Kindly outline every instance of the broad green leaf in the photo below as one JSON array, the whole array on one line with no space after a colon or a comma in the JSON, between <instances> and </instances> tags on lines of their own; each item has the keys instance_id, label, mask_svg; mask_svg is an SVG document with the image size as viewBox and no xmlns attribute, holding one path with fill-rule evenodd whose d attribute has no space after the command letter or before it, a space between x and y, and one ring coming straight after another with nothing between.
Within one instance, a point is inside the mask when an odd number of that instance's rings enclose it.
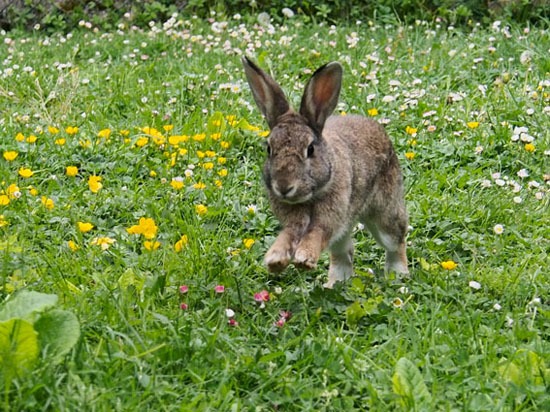
<instances>
[{"instance_id":1,"label":"broad green leaf","mask_svg":"<svg viewBox=\"0 0 550 412\"><path fill-rule=\"evenodd\" d=\"M208 135L209 135L217 133L223 133L226 127L226 124L223 113L219 112L216 112L208 119L206 131Z\"/></svg>"},{"instance_id":2,"label":"broad green leaf","mask_svg":"<svg viewBox=\"0 0 550 412\"><path fill-rule=\"evenodd\" d=\"M358 301L355 301L354 303L349 306L346 310L346 315L347 323L350 325L357 325L357 324L360 320L362 318L366 315L366 312Z\"/></svg>"},{"instance_id":3,"label":"broad green leaf","mask_svg":"<svg viewBox=\"0 0 550 412\"><path fill-rule=\"evenodd\" d=\"M401 397L401 399L403 406L411 408L415 406L428 405L431 401L431 396L420 372L416 365L406 358L402 357L398 361L395 366L395 372L392 378L394 392Z\"/></svg>"},{"instance_id":4,"label":"broad green leaf","mask_svg":"<svg viewBox=\"0 0 550 412\"><path fill-rule=\"evenodd\" d=\"M8 239L4 241L0 241L0 251L2 251L8 249L8 251L13 252L20 253L22 252L22 248L20 244L20 241L18 240L16 235L11 235L6 238Z\"/></svg>"},{"instance_id":5,"label":"broad green leaf","mask_svg":"<svg viewBox=\"0 0 550 412\"><path fill-rule=\"evenodd\" d=\"M514 358L498 368L498 373L507 381L511 381L517 385L521 385L529 381L542 386L549 375L550 377L550 370L546 368L544 360L536 353L529 350L521 349L515 352Z\"/></svg>"},{"instance_id":6,"label":"broad green leaf","mask_svg":"<svg viewBox=\"0 0 550 412\"><path fill-rule=\"evenodd\" d=\"M134 286L139 293L143 287L145 279L141 276L137 276L132 268L127 268L123 273L118 279L118 283L122 289L126 289L130 286Z\"/></svg>"},{"instance_id":7,"label":"broad green leaf","mask_svg":"<svg viewBox=\"0 0 550 412\"><path fill-rule=\"evenodd\" d=\"M34 324L35 328L38 333L39 342L42 349L46 351L49 359L59 360L64 355L77 343L80 335L80 326L77 317L71 312L59 309L54 309L43 314Z\"/></svg>"},{"instance_id":8,"label":"broad green leaf","mask_svg":"<svg viewBox=\"0 0 550 412\"><path fill-rule=\"evenodd\" d=\"M40 293L38 292L23 290L16 294L16 295L3 305L3 307L0 311L0 322L14 318L24 319L32 322L36 318L35 314L43 311L53 306L57 303L58 299L57 295Z\"/></svg>"},{"instance_id":9,"label":"broad green leaf","mask_svg":"<svg viewBox=\"0 0 550 412\"><path fill-rule=\"evenodd\" d=\"M39 351L37 337L37 333L30 322L20 319L11 319L0 323L0 366L6 376L12 377L21 374L36 361Z\"/></svg>"},{"instance_id":10,"label":"broad green leaf","mask_svg":"<svg viewBox=\"0 0 550 412\"><path fill-rule=\"evenodd\" d=\"M365 312L365 314L370 315L376 312L377 309L380 304L383 300L383 296L379 295L374 298L370 298L365 302L363 304L363 308Z\"/></svg>"}]
</instances>

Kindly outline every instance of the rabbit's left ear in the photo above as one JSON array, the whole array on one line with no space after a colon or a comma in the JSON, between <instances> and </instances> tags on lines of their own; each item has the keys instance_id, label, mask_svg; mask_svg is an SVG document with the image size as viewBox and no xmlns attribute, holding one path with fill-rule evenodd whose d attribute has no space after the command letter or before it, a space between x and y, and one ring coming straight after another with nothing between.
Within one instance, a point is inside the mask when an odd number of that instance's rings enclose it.
<instances>
[{"instance_id":1,"label":"rabbit's left ear","mask_svg":"<svg viewBox=\"0 0 550 412\"><path fill-rule=\"evenodd\" d=\"M337 62L331 62L319 68L313 75L307 83L301 103L300 110L300 114L305 117L310 127L320 136L326 120L332 113L337 104L341 87L343 70L341 64Z\"/></svg>"}]
</instances>

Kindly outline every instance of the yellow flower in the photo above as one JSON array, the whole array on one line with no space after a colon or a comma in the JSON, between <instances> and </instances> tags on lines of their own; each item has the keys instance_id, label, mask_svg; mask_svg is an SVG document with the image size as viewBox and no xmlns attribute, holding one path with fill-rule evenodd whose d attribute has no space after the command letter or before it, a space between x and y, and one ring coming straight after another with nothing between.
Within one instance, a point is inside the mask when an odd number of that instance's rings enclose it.
<instances>
[{"instance_id":1,"label":"yellow flower","mask_svg":"<svg viewBox=\"0 0 550 412\"><path fill-rule=\"evenodd\" d=\"M270 131L264 131L256 133L259 135L257 136L266 137L270 134ZM223 148L223 145L222 146Z\"/></svg>"},{"instance_id":2,"label":"yellow flower","mask_svg":"<svg viewBox=\"0 0 550 412\"><path fill-rule=\"evenodd\" d=\"M160 242L156 241L145 241L144 244L145 249L154 251L155 250L159 248L160 244Z\"/></svg>"},{"instance_id":3,"label":"yellow flower","mask_svg":"<svg viewBox=\"0 0 550 412\"><path fill-rule=\"evenodd\" d=\"M479 126L479 122L475 121L471 122L468 122L467 125L470 129L474 129L478 127Z\"/></svg>"},{"instance_id":4,"label":"yellow flower","mask_svg":"<svg viewBox=\"0 0 550 412\"><path fill-rule=\"evenodd\" d=\"M178 150L178 154L181 156L183 156L188 153L187 149L182 148Z\"/></svg>"},{"instance_id":5,"label":"yellow flower","mask_svg":"<svg viewBox=\"0 0 550 412\"><path fill-rule=\"evenodd\" d=\"M417 133L418 129L417 128L413 128L409 126L406 126L406 130L405 130L407 134L413 135L413 134Z\"/></svg>"},{"instance_id":6,"label":"yellow flower","mask_svg":"<svg viewBox=\"0 0 550 412\"><path fill-rule=\"evenodd\" d=\"M443 268L447 270L451 270L455 269L458 265L458 264L451 260L447 261L441 262L442 269Z\"/></svg>"},{"instance_id":7,"label":"yellow flower","mask_svg":"<svg viewBox=\"0 0 550 412\"><path fill-rule=\"evenodd\" d=\"M200 142L204 140L206 136L207 135L203 133L201 134L197 134L192 137L193 140Z\"/></svg>"},{"instance_id":8,"label":"yellow flower","mask_svg":"<svg viewBox=\"0 0 550 412\"><path fill-rule=\"evenodd\" d=\"M180 239L180 240L177 241L174 246L174 250L177 252L180 252L183 248L183 247L187 245L188 241L188 236L186 235L182 235Z\"/></svg>"},{"instance_id":9,"label":"yellow flower","mask_svg":"<svg viewBox=\"0 0 550 412\"><path fill-rule=\"evenodd\" d=\"M76 250L80 249L80 245L79 247L73 240L69 240L68 242L68 246L72 251L76 251Z\"/></svg>"},{"instance_id":10,"label":"yellow flower","mask_svg":"<svg viewBox=\"0 0 550 412\"><path fill-rule=\"evenodd\" d=\"M15 140L20 141L20 142L25 140L25 136L21 133L17 133L16 137L15 135Z\"/></svg>"},{"instance_id":11,"label":"yellow flower","mask_svg":"<svg viewBox=\"0 0 550 412\"><path fill-rule=\"evenodd\" d=\"M9 224L7 220L6 222L4 215L0 215L0 227L1 227L5 226Z\"/></svg>"},{"instance_id":12,"label":"yellow flower","mask_svg":"<svg viewBox=\"0 0 550 412\"><path fill-rule=\"evenodd\" d=\"M174 127L173 125L163 125L163 129L167 132L171 131Z\"/></svg>"},{"instance_id":13,"label":"yellow flower","mask_svg":"<svg viewBox=\"0 0 550 412\"><path fill-rule=\"evenodd\" d=\"M136 146L141 147L145 146L148 142L148 138L146 137L141 137L135 142Z\"/></svg>"},{"instance_id":14,"label":"yellow flower","mask_svg":"<svg viewBox=\"0 0 550 412\"><path fill-rule=\"evenodd\" d=\"M6 189L6 193L9 197L10 199L14 199L19 197L21 193L20 192L20 188L15 184L10 184Z\"/></svg>"},{"instance_id":15,"label":"yellow flower","mask_svg":"<svg viewBox=\"0 0 550 412\"><path fill-rule=\"evenodd\" d=\"M103 184L99 182L102 180L102 177L93 175L92 174L89 178L88 185L89 183L89 188L93 193L97 193L103 186Z\"/></svg>"},{"instance_id":16,"label":"yellow flower","mask_svg":"<svg viewBox=\"0 0 550 412\"><path fill-rule=\"evenodd\" d=\"M65 130L67 134L72 135L76 134L77 133L79 129L78 127L68 126Z\"/></svg>"},{"instance_id":17,"label":"yellow flower","mask_svg":"<svg viewBox=\"0 0 550 412\"><path fill-rule=\"evenodd\" d=\"M116 242L116 240L108 237L99 237L92 239L90 243L92 245L96 245L100 246L102 250L107 250L110 246Z\"/></svg>"},{"instance_id":18,"label":"yellow flower","mask_svg":"<svg viewBox=\"0 0 550 412\"><path fill-rule=\"evenodd\" d=\"M8 161L12 161L18 156L18 152L12 151L7 151L3 153L3 155L4 159Z\"/></svg>"},{"instance_id":19,"label":"yellow flower","mask_svg":"<svg viewBox=\"0 0 550 412\"><path fill-rule=\"evenodd\" d=\"M18 172L19 175L25 178L27 178L33 176L34 172L30 169L29 169L22 167L21 167Z\"/></svg>"},{"instance_id":20,"label":"yellow flower","mask_svg":"<svg viewBox=\"0 0 550 412\"><path fill-rule=\"evenodd\" d=\"M243 239L243 243L246 248L246 249L250 249L255 242L255 240L250 238L246 238L248 239Z\"/></svg>"},{"instance_id":21,"label":"yellow flower","mask_svg":"<svg viewBox=\"0 0 550 412\"><path fill-rule=\"evenodd\" d=\"M204 183L200 182L193 184L193 188L196 189L201 190L199 189L203 189L207 186Z\"/></svg>"},{"instance_id":22,"label":"yellow flower","mask_svg":"<svg viewBox=\"0 0 550 412\"><path fill-rule=\"evenodd\" d=\"M207 207L201 204L197 204L199 205L195 205L195 209L197 214L201 215L205 215L207 212Z\"/></svg>"},{"instance_id":23,"label":"yellow flower","mask_svg":"<svg viewBox=\"0 0 550 412\"><path fill-rule=\"evenodd\" d=\"M35 143L37 139L37 136L33 135L31 135L27 137L26 141L29 143Z\"/></svg>"},{"instance_id":24,"label":"yellow flower","mask_svg":"<svg viewBox=\"0 0 550 412\"><path fill-rule=\"evenodd\" d=\"M152 218L146 218L142 217L139 221L138 225L131 226L131 227L126 229L129 234L140 234L144 235L146 239L150 239L154 238L157 232L158 228Z\"/></svg>"},{"instance_id":25,"label":"yellow flower","mask_svg":"<svg viewBox=\"0 0 550 412\"><path fill-rule=\"evenodd\" d=\"M217 140L221 137L221 133L214 133L210 135L211 139L216 140Z\"/></svg>"},{"instance_id":26,"label":"yellow flower","mask_svg":"<svg viewBox=\"0 0 550 412\"><path fill-rule=\"evenodd\" d=\"M227 159L224 157L219 157L218 159L218 163L222 165L226 163Z\"/></svg>"},{"instance_id":27,"label":"yellow flower","mask_svg":"<svg viewBox=\"0 0 550 412\"><path fill-rule=\"evenodd\" d=\"M85 233L93 229L94 227L94 225L90 223L80 222L81 221L77 222L78 227L81 232Z\"/></svg>"},{"instance_id":28,"label":"yellow flower","mask_svg":"<svg viewBox=\"0 0 550 412\"><path fill-rule=\"evenodd\" d=\"M198 158L202 158L201 159L205 157L206 156L205 153L199 150L199 151L196 152Z\"/></svg>"},{"instance_id":29,"label":"yellow flower","mask_svg":"<svg viewBox=\"0 0 550 412\"><path fill-rule=\"evenodd\" d=\"M180 142L180 136L175 135L168 137L168 142L173 146L178 146Z\"/></svg>"},{"instance_id":30,"label":"yellow flower","mask_svg":"<svg viewBox=\"0 0 550 412\"><path fill-rule=\"evenodd\" d=\"M37 189L35 189L35 188L31 186L29 190L29 192L32 196L36 196L38 193Z\"/></svg>"},{"instance_id":31,"label":"yellow flower","mask_svg":"<svg viewBox=\"0 0 550 412\"><path fill-rule=\"evenodd\" d=\"M205 152L206 156L207 157L211 158L216 156L216 152L209 150Z\"/></svg>"},{"instance_id":32,"label":"yellow flower","mask_svg":"<svg viewBox=\"0 0 550 412\"><path fill-rule=\"evenodd\" d=\"M213 169L214 165L212 162L207 162L203 164L203 168L207 170Z\"/></svg>"},{"instance_id":33,"label":"yellow flower","mask_svg":"<svg viewBox=\"0 0 550 412\"><path fill-rule=\"evenodd\" d=\"M48 126L48 130L51 134L55 134L59 133L59 129L55 127L51 126Z\"/></svg>"},{"instance_id":34,"label":"yellow flower","mask_svg":"<svg viewBox=\"0 0 550 412\"><path fill-rule=\"evenodd\" d=\"M414 158L416 154L413 152L406 152L405 155L406 158L410 160L414 159Z\"/></svg>"},{"instance_id":35,"label":"yellow flower","mask_svg":"<svg viewBox=\"0 0 550 412\"><path fill-rule=\"evenodd\" d=\"M223 169L219 171L218 174L219 176L223 177L227 176L228 172L227 169Z\"/></svg>"},{"instance_id":36,"label":"yellow flower","mask_svg":"<svg viewBox=\"0 0 550 412\"><path fill-rule=\"evenodd\" d=\"M218 179L214 180L214 182L215 186L219 188L222 187L222 182L219 180Z\"/></svg>"},{"instance_id":37,"label":"yellow flower","mask_svg":"<svg viewBox=\"0 0 550 412\"><path fill-rule=\"evenodd\" d=\"M54 143L57 145L64 145L66 143L66 139L64 138L59 138L61 139L56 139Z\"/></svg>"},{"instance_id":38,"label":"yellow flower","mask_svg":"<svg viewBox=\"0 0 550 412\"><path fill-rule=\"evenodd\" d=\"M73 177L77 175L78 171L78 168L75 166L67 166L66 168L66 172L67 176Z\"/></svg>"},{"instance_id":39,"label":"yellow flower","mask_svg":"<svg viewBox=\"0 0 550 412\"><path fill-rule=\"evenodd\" d=\"M155 177L157 176L157 172L153 170L150 171L150 175L151 177Z\"/></svg>"},{"instance_id":40,"label":"yellow flower","mask_svg":"<svg viewBox=\"0 0 550 412\"><path fill-rule=\"evenodd\" d=\"M53 209L54 207L54 201L50 198L45 197L47 196L42 196L41 201L44 206L49 210Z\"/></svg>"},{"instance_id":41,"label":"yellow flower","mask_svg":"<svg viewBox=\"0 0 550 412\"><path fill-rule=\"evenodd\" d=\"M526 151L530 152L534 152L536 148L533 144L529 143L524 146L524 147Z\"/></svg>"},{"instance_id":42,"label":"yellow flower","mask_svg":"<svg viewBox=\"0 0 550 412\"><path fill-rule=\"evenodd\" d=\"M229 148L230 144L230 143L226 141L221 141L223 142L220 142L221 147L225 149Z\"/></svg>"},{"instance_id":43,"label":"yellow flower","mask_svg":"<svg viewBox=\"0 0 550 412\"><path fill-rule=\"evenodd\" d=\"M88 147L92 144L91 143L89 139L85 140L80 140L79 143L82 147Z\"/></svg>"},{"instance_id":44,"label":"yellow flower","mask_svg":"<svg viewBox=\"0 0 550 412\"><path fill-rule=\"evenodd\" d=\"M127 136L131 133L130 132L129 130L120 130L119 132L121 135L126 137Z\"/></svg>"},{"instance_id":45,"label":"yellow flower","mask_svg":"<svg viewBox=\"0 0 550 412\"><path fill-rule=\"evenodd\" d=\"M367 111L370 116L374 116L378 115L379 112L378 111L376 108L371 108L373 109L368 109L368 111Z\"/></svg>"},{"instance_id":46,"label":"yellow flower","mask_svg":"<svg viewBox=\"0 0 550 412\"><path fill-rule=\"evenodd\" d=\"M170 183L170 184L175 190L179 190L184 187L184 182L181 180L172 179Z\"/></svg>"},{"instance_id":47,"label":"yellow flower","mask_svg":"<svg viewBox=\"0 0 550 412\"><path fill-rule=\"evenodd\" d=\"M99 131L97 136L103 138L109 138L111 134L111 130L108 128L107 128Z\"/></svg>"},{"instance_id":48,"label":"yellow flower","mask_svg":"<svg viewBox=\"0 0 550 412\"><path fill-rule=\"evenodd\" d=\"M217 127L221 126L221 119L216 119L218 120L214 120L212 121L212 125Z\"/></svg>"},{"instance_id":49,"label":"yellow flower","mask_svg":"<svg viewBox=\"0 0 550 412\"><path fill-rule=\"evenodd\" d=\"M10 202L9 196L2 194L0 196L0 206L5 206L9 204Z\"/></svg>"}]
</instances>

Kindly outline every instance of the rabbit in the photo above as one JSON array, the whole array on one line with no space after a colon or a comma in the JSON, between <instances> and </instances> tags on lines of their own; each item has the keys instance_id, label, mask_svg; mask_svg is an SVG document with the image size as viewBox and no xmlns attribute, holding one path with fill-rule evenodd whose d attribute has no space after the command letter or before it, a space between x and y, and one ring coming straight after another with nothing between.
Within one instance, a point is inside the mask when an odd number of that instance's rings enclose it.
<instances>
[{"instance_id":1,"label":"rabbit","mask_svg":"<svg viewBox=\"0 0 550 412\"><path fill-rule=\"evenodd\" d=\"M337 281L344 281L354 275L353 264L354 247L351 235L357 221L362 222L386 252L385 270L407 275L406 238L408 226L408 216L404 199L402 175L394 148L383 127L375 121L359 115L331 115L337 104L341 88L343 69L339 62L330 62L317 69L306 85L298 113L290 107L280 86L247 57L243 57L242 63L254 100L268 123L270 134L267 141L267 156L263 169L263 177L272 211L284 227L264 257L269 272L280 273L293 261L296 268L315 269L321 252L328 248L331 254L327 281L324 286L331 289Z\"/></svg>"}]
</instances>

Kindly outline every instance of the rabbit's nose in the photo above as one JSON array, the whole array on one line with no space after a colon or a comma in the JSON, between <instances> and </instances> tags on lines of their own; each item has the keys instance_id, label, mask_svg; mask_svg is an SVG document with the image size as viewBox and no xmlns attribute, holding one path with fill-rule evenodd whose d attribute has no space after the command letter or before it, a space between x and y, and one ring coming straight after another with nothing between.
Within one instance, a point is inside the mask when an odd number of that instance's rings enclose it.
<instances>
[{"instance_id":1,"label":"rabbit's nose","mask_svg":"<svg viewBox=\"0 0 550 412\"><path fill-rule=\"evenodd\" d=\"M281 197L284 197L292 193L293 193L294 189L295 189L294 185L285 183L281 184L280 183L275 185L275 191L279 193Z\"/></svg>"}]
</instances>

